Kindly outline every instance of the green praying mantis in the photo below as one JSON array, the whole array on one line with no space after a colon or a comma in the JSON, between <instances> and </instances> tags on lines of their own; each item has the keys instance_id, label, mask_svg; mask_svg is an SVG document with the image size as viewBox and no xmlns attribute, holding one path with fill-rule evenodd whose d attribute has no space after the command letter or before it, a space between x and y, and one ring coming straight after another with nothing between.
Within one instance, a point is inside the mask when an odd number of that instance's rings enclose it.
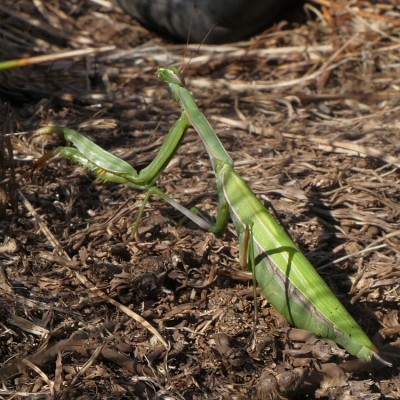
<instances>
[{"instance_id":1,"label":"green praying mantis","mask_svg":"<svg viewBox=\"0 0 400 400\"><path fill-rule=\"evenodd\" d=\"M59 147L52 154L44 156L36 163L40 164L56 153L73 160L94 173L102 180L130 185L135 188L147 190L133 229L136 231L147 202L152 195L157 195L188 217L201 227L215 233L223 233L230 217L235 226L239 239L241 254L269 302L294 326L311 331L322 337L332 339L345 348L350 354L369 361L375 358L380 359L377 349L357 323L347 311L278 221L273 217L234 168L233 162L208 121L198 107L190 92L185 86L180 70L176 67L167 67L158 69L157 76L168 85L172 94L182 111L180 117L172 127L158 153L151 163L139 173L129 164L108 152L77 132L67 128L48 128L48 132L62 132L65 138L74 147ZM215 174L219 201L216 222L212 224L182 206L156 186L156 181L176 152L185 133L191 126L195 129L204 143Z\"/></svg>"}]
</instances>

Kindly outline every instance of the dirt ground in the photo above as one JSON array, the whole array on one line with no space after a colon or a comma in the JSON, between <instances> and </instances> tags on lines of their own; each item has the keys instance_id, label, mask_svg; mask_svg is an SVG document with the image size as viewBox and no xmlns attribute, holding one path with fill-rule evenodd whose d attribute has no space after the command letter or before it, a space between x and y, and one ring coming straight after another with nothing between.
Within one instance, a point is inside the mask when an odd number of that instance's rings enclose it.
<instances>
[{"instance_id":1,"label":"dirt ground","mask_svg":"<svg viewBox=\"0 0 400 400\"><path fill-rule=\"evenodd\" d=\"M1 399L341 399L399 399L400 203L400 7L389 1L309 1L286 20L248 41L220 46L178 45L145 30L108 0L48 0L2 0L0 7L0 60L91 48L97 52L0 72L0 357ZM154 75L158 66L183 65L188 86L234 160L237 169L258 196L267 195L296 242L392 366L366 366L329 341L292 329L258 291L255 303L252 276L238 266L238 245L233 226L221 237L203 231L156 197L148 204L136 239L129 235L145 193L113 183L103 183L72 162L58 158L31 174L34 160L64 142L62 137L35 134L36 129L53 124L74 128L140 169L152 160L180 111L166 88ZM159 186L187 207L195 206L211 219L216 214L217 198L214 178L203 144L191 130L159 181ZM137 314L146 320L154 330L134 318ZM255 304L258 309L258 322L254 323Z\"/></svg>"}]
</instances>

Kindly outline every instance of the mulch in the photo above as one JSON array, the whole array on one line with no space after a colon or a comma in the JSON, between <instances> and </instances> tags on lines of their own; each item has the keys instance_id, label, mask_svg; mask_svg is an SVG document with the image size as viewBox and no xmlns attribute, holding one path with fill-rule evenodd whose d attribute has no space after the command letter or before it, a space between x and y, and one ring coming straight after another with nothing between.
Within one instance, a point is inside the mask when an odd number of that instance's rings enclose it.
<instances>
[{"instance_id":1,"label":"mulch","mask_svg":"<svg viewBox=\"0 0 400 400\"><path fill-rule=\"evenodd\" d=\"M74 1L4 0L0 6L0 60L91 49L90 53L0 72L0 376L3 382L0 399L109 399L400 399L399 354L400 204L400 8L390 1L309 1L287 21L282 21L249 41L217 46L176 44L145 30L108 0ZM129 235L145 193L122 185L101 182L75 164L60 157L32 172L33 163L45 152L65 143L58 135L38 135L36 130L49 125L68 126L84 134L140 170L155 157L166 133L179 116L179 110L168 91L154 74L159 66L181 65L188 86L235 162L235 166L258 196L267 195L285 227L345 306L391 362L393 367L366 366L333 343L290 327L258 291L255 302L252 277L238 266L239 249L233 225L221 237L203 231L156 197L147 206L136 239ZM196 207L210 218L216 216L217 198L215 182L203 144L191 130L157 184L186 207ZM254 323L255 306L259 317Z\"/></svg>"}]
</instances>

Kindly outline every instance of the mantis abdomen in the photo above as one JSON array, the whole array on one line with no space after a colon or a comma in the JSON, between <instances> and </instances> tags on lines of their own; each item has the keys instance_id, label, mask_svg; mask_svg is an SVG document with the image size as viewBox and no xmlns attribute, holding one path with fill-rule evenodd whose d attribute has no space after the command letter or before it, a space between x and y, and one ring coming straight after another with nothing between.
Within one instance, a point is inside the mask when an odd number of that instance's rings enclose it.
<instances>
[{"instance_id":1,"label":"mantis abdomen","mask_svg":"<svg viewBox=\"0 0 400 400\"><path fill-rule=\"evenodd\" d=\"M247 226L251 226L255 263L255 277L263 293L273 306L294 326L311 331L323 337L329 338L341 345L351 354L365 359L370 360L376 352L376 348L354 319L350 315L331 290L281 226L265 208L248 186L246 182L235 172L232 166L225 165L220 171L221 176L218 180L225 197L229 205L231 217L239 234L242 235Z\"/></svg>"}]
</instances>

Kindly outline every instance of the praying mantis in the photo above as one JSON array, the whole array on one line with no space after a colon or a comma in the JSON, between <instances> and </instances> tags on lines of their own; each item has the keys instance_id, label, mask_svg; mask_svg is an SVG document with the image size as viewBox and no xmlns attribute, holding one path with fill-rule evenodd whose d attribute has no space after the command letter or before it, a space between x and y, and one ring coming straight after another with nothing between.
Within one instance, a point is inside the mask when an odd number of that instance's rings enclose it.
<instances>
[{"instance_id":1,"label":"praying mantis","mask_svg":"<svg viewBox=\"0 0 400 400\"><path fill-rule=\"evenodd\" d=\"M94 173L102 180L130 185L132 187L145 190L146 194L133 228L135 233L146 205L152 195L157 195L174 207L201 227L215 233L223 233L230 217L238 234L241 254L269 302L284 316L289 323L299 328L311 331L322 337L334 340L351 354L365 360L380 359L377 349L355 320L347 311L281 225L264 206L241 176L235 171L233 162L208 121L198 107L193 97L185 85L180 70L176 67L158 68L157 76L168 85L174 98L181 108L181 115L169 132L157 155L149 165L138 173L131 165L106 151L87 138L72 129L48 127L46 132L59 132L74 146L58 147L52 154L43 156L36 164L42 163L56 153L73 160ZM192 127L199 134L206 148L216 179L219 203L215 224L210 223L182 206L156 186L156 181L176 152L186 131Z\"/></svg>"}]
</instances>

